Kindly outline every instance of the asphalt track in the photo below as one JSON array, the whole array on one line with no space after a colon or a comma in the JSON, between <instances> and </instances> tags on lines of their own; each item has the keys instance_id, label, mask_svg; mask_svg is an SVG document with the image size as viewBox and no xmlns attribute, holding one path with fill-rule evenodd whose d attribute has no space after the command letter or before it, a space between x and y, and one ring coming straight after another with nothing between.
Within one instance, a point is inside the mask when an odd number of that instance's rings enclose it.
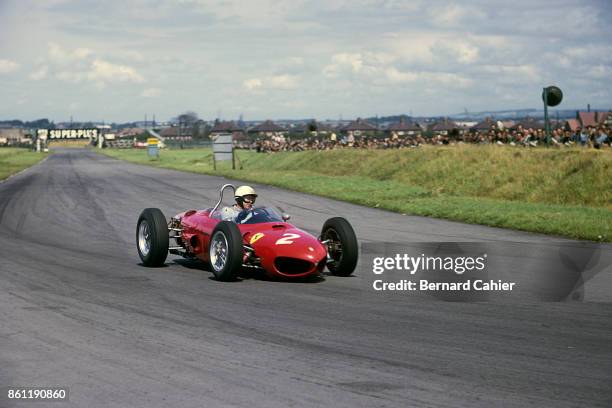
<instances>
[{"instance_id":1,"label":"asphalt track","mask_svg":"<svg viewBox=\"0 0 612 408\"><path fill-rule=\"evenodd\" d=\"M537 407L612 406L612 314L610 268L603 270L583 301L543 302L528 297L518 302L446 302L432 297L380 294L362 284L371 271L362 261L353 278L327 276L319 282L276 282L246 277L237 282L219 283L199 264L170 257L165 268L149 269L139 265L134 239L137 216L144 207L159 207L168 216L185 209L211 206L224 179L139 166L111 159L85 150L59 150L46 161L0 184L0 386L70 386L70 401L51 406L100 407L287 407L291 406L378 407L443 407L472 406ZM274 205L291 214L295 225L316 232L330 216L344 215L353 223L361 242L477 241L543 243L555 238L391 213L259 185L260 204ZM47 406L39 403L11 402L0 398L0 406Z\"/></svg>"}]
</instances>

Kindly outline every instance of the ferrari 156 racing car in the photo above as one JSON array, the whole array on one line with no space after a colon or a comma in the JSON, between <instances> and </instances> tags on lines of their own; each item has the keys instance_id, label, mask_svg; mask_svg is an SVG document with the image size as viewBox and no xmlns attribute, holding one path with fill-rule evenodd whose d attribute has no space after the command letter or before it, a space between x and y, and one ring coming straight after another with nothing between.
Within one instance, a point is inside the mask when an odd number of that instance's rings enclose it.
<instances>
[{"instance_id":1,"label":"ferrari 156 racing car","mask_svg":"<svg viewBox=\"0 0 612 408\"><path fill-rule=\"evenodd\" d=\"M173 216L168 223L162 212L156 208L146 208L138 219L136 235L138 253L144 265L153 267L163 265L169 253L189 258L197 258L208 263L217 280L226 281L234 280L243 267L262 270L271 277L300 278L320 274L326 266L333 275L347 276L353 273L358 260L358 243L353 229L347 220L341 217L330 218L324 224L320 236L316 237L286 222L290 217L280 215L271 207L258 207L240 212L234 221L223 220L220 209L225 189L236 189L232 184L226 184L221 188L219 200L213 208L186 211Z\"/></svg>"}]
</instances>

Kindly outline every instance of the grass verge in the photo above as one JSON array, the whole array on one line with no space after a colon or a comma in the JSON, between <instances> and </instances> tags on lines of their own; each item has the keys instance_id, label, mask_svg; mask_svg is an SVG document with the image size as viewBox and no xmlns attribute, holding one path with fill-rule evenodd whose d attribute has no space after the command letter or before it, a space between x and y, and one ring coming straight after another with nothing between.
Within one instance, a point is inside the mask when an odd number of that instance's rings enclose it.
<instances>
[{"instance_id":1,"label":"grass verge","mask_svg":"<svg viewBox=\"0 0 612 408\"><path fill-rule=\"evenodd\" d=\"M22 148L0 148L0 180L3 180L12 175L39 162L47 156L47 153L34 152L28 149Z\"/></svg>"},{"instance_id":2,"label":"grass verge","mask_svg":"<svg viewBox=\"0 0 612 408\"><path fill-rule=\"evenodd\" d=\"M407 214L421 215L458 221L598 241L612 242L612 152L576 149L557 150L549 149L528 150L495 146L457 146L402 150L345 150L321 152L313 151L294 153L259 154L252 152L238 151L244 170L231 170L226 163L213 170L210 149L164 150L159 160L149 159L144 150L104 150L107 155L132 162L166 168L247 180Z\"/></svg>"}]
</instances>

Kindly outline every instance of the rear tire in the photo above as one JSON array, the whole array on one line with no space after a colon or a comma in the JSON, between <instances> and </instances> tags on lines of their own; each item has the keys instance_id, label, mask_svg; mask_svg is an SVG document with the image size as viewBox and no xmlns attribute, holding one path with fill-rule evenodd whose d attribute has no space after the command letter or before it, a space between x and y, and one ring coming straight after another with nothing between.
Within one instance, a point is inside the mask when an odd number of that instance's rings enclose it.
<instances>
[{"instance_id":1,"label":"rear tire","mask_svg":"<svg viewBox=\"0 0 612 408\"><path fill-rule=\"evenodd\" d=\"M231 281L235 280L242 267L243 255L243 243L242 236L238 227L234 222L226 221L220 221L213 231L209 244L209 265L217 280L222 281Z\"/></svg>"},{"instance_id":2,"label":"rear tire","mask_svg":"<svg viewBox=\"0 0 612 408\"><path fill-rule=\"evenodd\" d=\"M169 235L167 221L161 210L154 208L146 208L141 214L138 220L136 232L137 250L144 266L155 267L163 266L168 254L169 240Z\"/></svg>"},{"instance_id":3,"label":"rear tire","mask_svg":"<svg viewBox=\"0 0 612 408\"><path fill-rule=\"evenodd\" d=\"M352 274L356 267L358 259L358 242L354 230L348 221L341 217L334 217L326 221L323 226L321 236L321 241L329 240L328 249L328 253L333 260L327 263L328 270L334 275L341 276L348 276Z\"/></svg>"}]
</instances>

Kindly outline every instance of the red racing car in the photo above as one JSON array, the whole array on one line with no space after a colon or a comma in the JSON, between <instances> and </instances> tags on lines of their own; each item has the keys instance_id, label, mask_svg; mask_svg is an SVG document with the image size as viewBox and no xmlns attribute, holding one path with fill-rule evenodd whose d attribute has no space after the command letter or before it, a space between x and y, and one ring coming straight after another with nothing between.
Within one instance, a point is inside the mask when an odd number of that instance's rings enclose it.
<instances>
[{"instance_id":1,"label":"red racing car","mask_svg":"<svg viewBox=\"0 0 612 408\"><path fill-rule=\"evenodd\" d=\"M243 267L262 270L271 277L300 278L320 274L326 266L333 275L347 276L353 273L358 259L358 243L353 229L346 219L339 217L330 218L324 223L320 237L316 237L286 222L290 217L280 215L270 207L259 207L242 211L234 221L224 221L219 210L225 188L236 188L229 183L221 188L219 200L214 207L201 210L191 210L177 214L168 221L158 208L147 208L141 214L138 220L136 235L138 252L143 264L152 267L163 265L168 253L199 259L207 263L217 279L224 281L234 280Z\"/></svg>"}]
</instances>

